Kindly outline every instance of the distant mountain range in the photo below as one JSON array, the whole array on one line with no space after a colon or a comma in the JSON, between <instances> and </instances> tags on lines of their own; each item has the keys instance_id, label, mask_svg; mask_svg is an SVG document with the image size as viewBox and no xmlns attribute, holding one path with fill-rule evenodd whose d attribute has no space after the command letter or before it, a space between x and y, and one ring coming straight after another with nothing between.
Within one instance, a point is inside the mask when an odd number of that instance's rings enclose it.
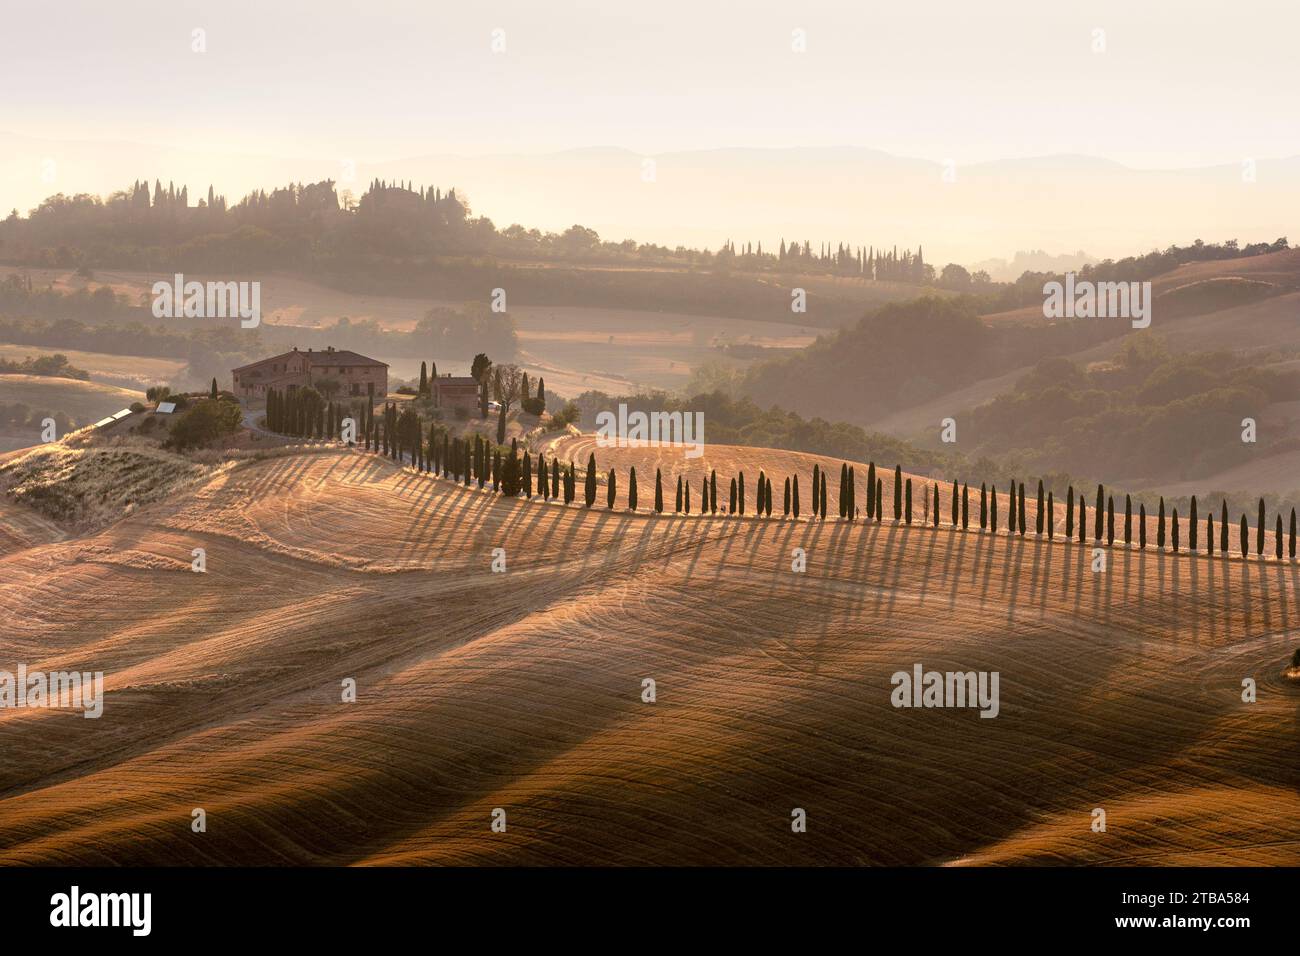
<instances>
[{"instance_id":1,"label":"distant mountain range","mask_svg":"<svg viewBox=\"0 0 1300 956\"><path fill-rule=\"evenodd\" d=\"M951 260L1007 278L1024 270L1018 263L1077 264L1087 257L1066 250L1088 249L1092 256L1117 258L1195 239L1269 241L1295 230L1294 210L1300 209L1300 157L1179 170L1139 170L1093 156L1059 155L954 166L857 147L756 149L740 148L643 155L617 148L578 149L555 153L476 156L429 155L369 164L361 157L303 158L228 154L124 142L52 141L0 132L0 210L30 208L53 192L106 194L142 177L188 185L191 196L205 195L210 182L233 202L251 189L330 178L359 195L373 177L458 188L474 210L502 227L514 223L556 232L578 222L608 238L714 248L727 239L775 248L780 240L924 248L926 260L940 267ZM1024 250L1003 267L997 264L1012 250Z\"/></svg>"}]
</instances>

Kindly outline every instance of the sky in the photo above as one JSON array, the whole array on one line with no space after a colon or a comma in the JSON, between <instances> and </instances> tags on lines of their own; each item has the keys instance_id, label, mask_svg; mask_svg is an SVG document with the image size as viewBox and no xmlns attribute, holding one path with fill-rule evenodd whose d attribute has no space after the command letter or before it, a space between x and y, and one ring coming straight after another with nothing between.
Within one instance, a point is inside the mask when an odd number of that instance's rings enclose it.
<instances>
[{"instance_id":1,"label":"sky","mask_svg":"<svg viewBox=\"0 0 1300 956\"><path fill-rule=\"evenodd\" d=\"M1300 32L1300 4L1290 0L1092 0L1086 4L1046 0L930 0L926 3L619 0L491 3L197 0L51 0L7 8L0 43L0 132L49 141L127 142L199 152L220 184L226 156L246 154L372 164L425 155L536 154L587 147L617 147L641 155L741 147L866 147L901 156L961 164L1057 154L1103 157L1134 167L1176 169L1300 155L1295 44ZM0 182L0 190L18 194L26 205L28 190Z\"/></svg>"}]
</instances>

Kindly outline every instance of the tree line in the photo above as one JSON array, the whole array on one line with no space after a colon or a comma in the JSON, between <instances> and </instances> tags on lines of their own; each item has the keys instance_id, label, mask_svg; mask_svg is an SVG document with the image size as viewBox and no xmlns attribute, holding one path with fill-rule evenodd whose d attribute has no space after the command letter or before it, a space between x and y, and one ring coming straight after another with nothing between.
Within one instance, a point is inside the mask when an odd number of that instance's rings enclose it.
<instances>
[{"instance_id":1,"label":"tree line","mask_svg":"<svg viewBox=\"0 0 1300 956\"><path fill-rule=\"evenodd\" d=\"M535 458L513 438L508 446L491 442L477 434L455 437L439 422L425 426L415 411L389 402L378 417L369 406L363 410L358 440L365 450L411 465L419 471L503 495L574 503L577 496L577 464L537 452ZM952 482L946 517L938 480L918 490L897 464L890 475L869 461L865 478L865 512L858 504L857 467L846 462L840 464L836 514L841 521L883 523L888 509L894 523L971 531L977 521L980 532L1025 536L1030 533L1025 483L1010 480L1002 499L996 486L982 481L976 497L967 483ZM1244 560L1253 551L1258 559L1264 560L1268 514L1264 498L1258 500L1253 534L1246 513L1240 513L1234 542L1227 499L1220 502L1217 536L1213 508L1204 514L1203 537L1197 498L1193 495L1186 517L1159 500L1154 547L1158 552L1198 554L1230 554L1234 548ZM1118 515L1114 494L1097 485L1090 522L1086 494L1070 486L1066 495L1063 540L1089 543L1110 548L1119 540L1127 547L1149 548L1148 514L1144 503L1135 512L1131 495L1126 495ZM752 509L744 470L724 480L723 505L719 505L717 470L700 477L693 505L691 480L677 475L672 499L672 514L772 516L776 504L772 477L761 468L752 485ZM806 499L812 520L826 521L830 514L826 469L816 462L804 491L798 473L783 478L780 517L799 520ZM641 511L638 473L634 465L628 469L626 489L620 508L618 470L611 467L605 474L605 509ZM1037 484L1032 535L1052 541L1057 537L1056 500L1040 478ZM1297 559L1297 513L1293 507L1285 524L1281 511L1274 515L1273 557L1278 561ZM582 505L589 509L597 504L600 472L593 451L582 474ZM654 469L651 511L662 515L668 508L661 468ZM291 427L311 427L312 413L304 408L289 417ZM334 413L306 402L320 423L338 425ZM283 407L277 398L277 422L284 408L296 407L293 398Z\"/></svg>"}]
</instances>

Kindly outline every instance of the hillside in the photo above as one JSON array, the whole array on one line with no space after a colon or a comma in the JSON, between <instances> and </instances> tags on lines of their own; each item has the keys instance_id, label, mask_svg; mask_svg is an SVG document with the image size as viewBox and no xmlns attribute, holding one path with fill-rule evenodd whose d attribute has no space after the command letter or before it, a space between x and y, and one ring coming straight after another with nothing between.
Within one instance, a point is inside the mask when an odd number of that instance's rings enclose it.
<instances>
[{"instance_id":1,"label":"hillside","mask_svg":"<svg viewBox=\"0 0 1300 956\"><path fill-rule=\"evenodd\" d=\"M144 393L95 382L56 377L21 374L0 374L0 452L36 445L42 441L42 420L47 417L55 418L57 435L61 436L72 429L90 424L144 399Z\"/></svg>"},{"instance_id":2,"label":"hillside","mask_svg":"<svg viewBox=\"0 0 1300 956\"><path fill-rule=\"evenodd\" d=\"M1092 574L1078 545L911 527L639 515L495 498L355 451L249 460L84 538L42 543L0 556L0 657L42 667L104 670L109 694L99 721L60 711L0 709L0 857L5 863L332 864L743 863L757 864L1120 863L1300 864L1300 765L1294 758L1300 688L1279 676L1295 644L1295 566L1113 551L1109 574ZM998 670L1001 713L990 721L969 710L894 709L889 675L918 663L935 670ZM713 447L706 461L729 475L746 452ZM1259 680L1259 702L1241 703L1241 679ZM793 807L807 809L808 833L791 833ZM790 572L792 548L807 549L807 573ZM1108 810L1108 832L1090 832L1094 807ZM494 547L507 548L507 573L490 572ZM207 574L189 570L195 547L207 549ZM357 703L339 702L344 678L357 680ZM490 832L490 812L506 809L508 832ZM207 833L191 832L193 808L207 811ZM811 460L783 452L781 462L810 472ZM643 679L656 681L657 702L641 702ZM646 453L601 451L607 463ZM560 451L582 455L584 438Z\"/></svg>"},{"instance_id":3,"label":"hillside","mask_svg":"<svg viewBox=\"0 0 1300 956\"><path fill-rule=\"evenodd\" d=\"M1300 301L1300 249L1185 264L1152 279L1155 301L1151 328L1139 332L1100 318L1048 323L1039 306L976 317L971 303L917 303L892 307L791 357L752 369L745 390L756 399L811 415L850 422L931 449L960 452L972 459L983 457L1027 473L1067 472L1080 480L1122 484L1132 491L1178 487L1198 493L1289 494L1298 488L1287 467L1300 440L1300 390L1275 382L1276 375L1296 368L1295 311ZM1258 444L1240 443L1241 420L1247 416L1259 423ZM940 444L941 423L949 417L957 422L957 444ZM1146 357L1130 373L1124 370L1125 356L1135 348ZM1144 388L1142 370L1167 383L1162 389ZM1020 382L1038 378L1036 388L1022 393ZM1072 363L1079 375L1063 373L1062 359Z\"/></svg>"}]
</instances>

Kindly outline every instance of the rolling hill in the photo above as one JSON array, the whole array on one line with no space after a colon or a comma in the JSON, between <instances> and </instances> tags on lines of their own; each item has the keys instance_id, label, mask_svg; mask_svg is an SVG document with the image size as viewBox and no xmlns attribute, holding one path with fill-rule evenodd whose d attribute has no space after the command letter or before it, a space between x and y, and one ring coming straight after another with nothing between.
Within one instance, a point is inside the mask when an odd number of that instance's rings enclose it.
<instances>
[{"instance_id":1,"label":"rolling hill","mask_svg":"<svg viewBox=\"0 0 1300 956\"><path fill-rule=\"evenodd\" d=\"M0 860L10 864L948 864L1300 863L1300 767L1296 749L1300 688L1279 675L1296 642L1297 566L1113 550L1107 574L1089 570L1090 549L1065 543L899 526L659 516L501 499L352 451L250 459L83 538L37 540L0 556L0 660L105 672L108 694L100 720L55 710L0 709ZM996 720L967 709L894 709L890 675L919 663L928 669L998 671L1002 695ZM715 446L692 467L750 468L761 452ZM601 450L602 463L668 460L677 450ZM774 451L765 459L809 473L813 459ZM1244 677L1259 681L1258 703L1241 702ZM579 457L590 439L569 439L556 450ZM807 810L808 832L791 832L792 809ZM807 549L807 572L791 572L793 548ZM192 549L206 549L207 573L191 572ZM1107 832L1091 832L1096 807L1108 811ZM494 808L507 812L506 833L489 829ZM341 702L341 683L356 680L357 702ZM506 573L490 570L496 547L506 548ZM192 832L193 809L206 810L207 832ZM655 681L655 703L641 700L646 678Z\"/></svg>"}]
</instances>

